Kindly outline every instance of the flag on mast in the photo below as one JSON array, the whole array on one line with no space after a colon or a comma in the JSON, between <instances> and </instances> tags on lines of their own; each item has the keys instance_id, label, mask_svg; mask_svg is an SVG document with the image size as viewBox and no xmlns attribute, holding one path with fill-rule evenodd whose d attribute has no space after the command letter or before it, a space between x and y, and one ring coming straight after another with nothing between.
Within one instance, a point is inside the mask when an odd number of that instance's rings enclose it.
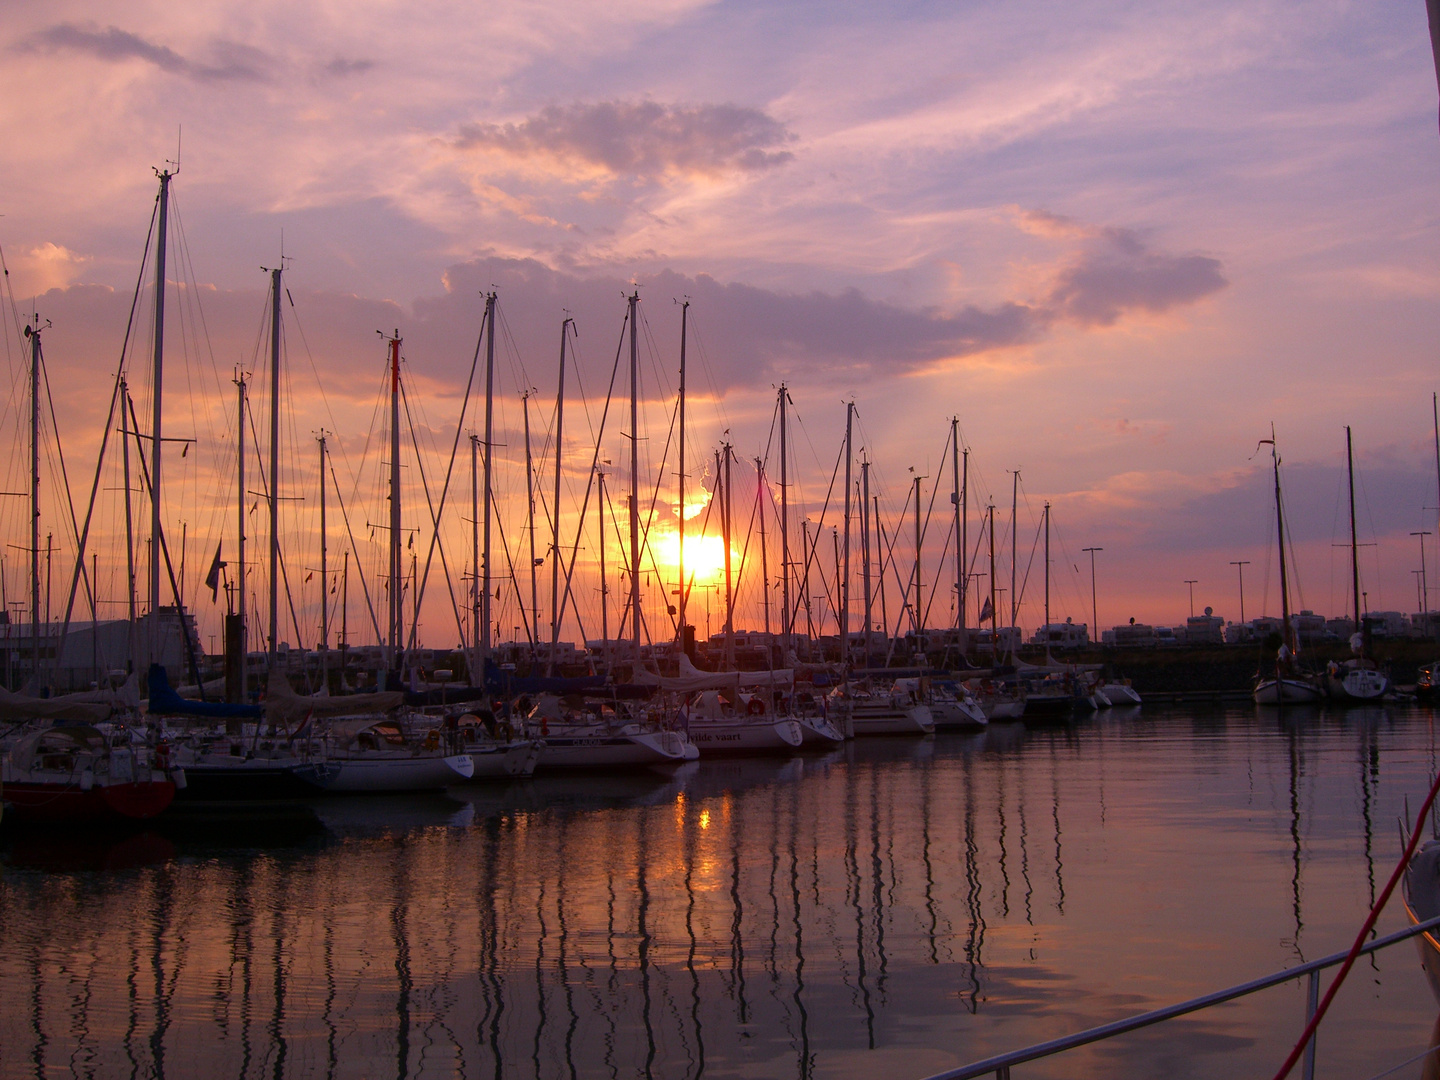
<instances>
[{"instance_id":1,"label":"flag on mast","mask_svg":"<svg viewBox=\"0 0 1440 1080\"><path fill-rule=\"evenodd\" d=\"M223 541L218 543L215 555L205 581L206 586L210 588L212 593L212 603L218 599L218 589L220 584L221 570L228 564L221 560L221 548Z\"/></svg>"}]
</instances>

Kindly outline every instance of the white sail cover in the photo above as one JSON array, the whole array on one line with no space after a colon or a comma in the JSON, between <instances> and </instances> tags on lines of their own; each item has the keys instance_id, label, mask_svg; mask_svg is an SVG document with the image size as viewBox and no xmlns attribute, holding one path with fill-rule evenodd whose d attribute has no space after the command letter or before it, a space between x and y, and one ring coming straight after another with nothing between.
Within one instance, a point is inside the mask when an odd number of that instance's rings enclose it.
<instances>
[{"instance_id":1,"label":"white sail cover","mask_svg":"<svg viewBox=\"0 0 1440 1080\"><path fill-rule=\"evenodd\" d=\"M112 705L91 701L77 701L66 697L56 698L41 698L9 691L0 686L0 720L41 719L92 723L104 721L112 712Z\"/></svg>"},{"instance_id":2,"label":"white sail cover","mask_svg":"<svg viewBox=\"0 0 1440 1080\"><path fill-rule=\"evenodd\" d=\"M655 686L668 691L689 692L708 690L737 690L742 687L771 686L786 686L792 683L794 678L793 670L706 672L697 669L684 653L678 656L679 676L668 677L638 666L631 677L635 684Z\"/></svg>"},{"instance_id":3,"label":"white sail cover","mask_svg":"<svg viewBox=\"0 0 1440 1080\"><path fill-rule=\"evenodd\" d=\"M298 695L281 672L272 672L269 678L264 706L266 719L273 723L291 723L302 720L308 715L318 718L348 715L388 713L403 704L403 692L389 691L333 697L326 695Z\"/></svg>"},{"instance_id":4,"label":"white sail cover","mask_svg":"<svg viewBox=\"0 0 1440 1080\"><path fill-rule=\"evenodd\" d=\"M53 696L45 700L71 703L86 703L107 705L116 708L138 709L141 703L137 673L131 672L123 683L119 687L108 686L97 689Z\"/></svg>"}]
</instances>

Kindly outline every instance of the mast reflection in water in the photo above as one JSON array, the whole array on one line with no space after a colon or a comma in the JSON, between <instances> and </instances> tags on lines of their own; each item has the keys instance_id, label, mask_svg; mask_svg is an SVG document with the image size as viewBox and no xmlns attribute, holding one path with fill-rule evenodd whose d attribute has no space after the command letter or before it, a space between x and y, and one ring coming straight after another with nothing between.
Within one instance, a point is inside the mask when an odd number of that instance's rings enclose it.
<instances>
[{"instance_id":1,"label":"mast reflection in water","mask_svg":"<svg viewBox=\"0 0 1440 1080\"><path fill-rule=\"evenodd\" d=\"M174 824L109 844L68 845L53 837L8 837L0 902L0 1076L309 1077L916 1076L1233 983L1344 946L1398 849L1384 827L1425 784L1432 744L1429 713L1355 709L1344 715L1136 714L1040 732L1000 725L980 736L858 741L829 756L697 762L672 775L534 781L501 790L474 787L431 798L323 801L284 829L178 832ZM1122 1070L1222 1076L1273 1065L1298 1029L1304 994L1297 986L1026 1070L1036 1076ZM1323 1036L1326 1069L1375 1070L1377 1047L1424 1049L1433 1015L1411 951L1381 953L1337 1004Z\"/></svg>"}]
</instances>

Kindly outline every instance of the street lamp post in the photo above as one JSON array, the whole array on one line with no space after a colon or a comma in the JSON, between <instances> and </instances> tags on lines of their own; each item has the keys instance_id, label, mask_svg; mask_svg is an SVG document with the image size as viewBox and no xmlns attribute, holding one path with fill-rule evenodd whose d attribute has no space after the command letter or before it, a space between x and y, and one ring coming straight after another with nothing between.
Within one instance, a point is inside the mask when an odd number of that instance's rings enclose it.
<instances>
[{"instance_id":1,"label":"street lamp post","mask_svg":"<svg viewBox=\"0 0 1440 1080\"><path fill-rule=\"evenodd\" d=\"M1250 560L1243 560L1239 561L1231 561L1229 564L1237 566L1239 574L1240 608L1240 623L1243 625L1245 621L1244 616L1243 573L1243 567L1250 564Z\"/></svg>"},{"instance_id":2,"label":"street lamp post","mask_svg":"<svg viewBox=\"0 0 1440 1080\"><path fill-rule=\"evenodd\" d=\"M1092 616L1094 632L1093 644L1099 645L1101 640L1098 619L1098 608L1096 587L1095 554L1104 550L1102 547L1088 547L1081 550L1090 554L1092 573Z\"/></svg>"},{"instance_id":3,"label":"street lamp post","mask_svg":"<svg viewBox=\"0 0 1440 1080\"><path fill-rule=\"evenodd\" d=\"M1194 615L1193 584L1198 583L1198 579L1183 579L1189 588L1189 614L1192 619Z\"/></svg>"}]
</instances>

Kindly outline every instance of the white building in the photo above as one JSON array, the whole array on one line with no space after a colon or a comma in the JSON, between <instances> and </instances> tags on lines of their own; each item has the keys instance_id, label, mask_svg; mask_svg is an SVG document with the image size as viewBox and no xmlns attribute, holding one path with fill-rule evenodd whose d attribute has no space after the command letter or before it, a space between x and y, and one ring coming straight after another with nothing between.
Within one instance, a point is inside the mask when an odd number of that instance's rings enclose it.
<instances>
[{"instance_id":1,"label":"white building","mask_svg":"<svg viewBox=\"0 0 1440 1080\"><path fill-rule=\"evenodd\" d=\"M172 684L191 682L191 656L186 653L185 634L187 630L195 664L205 664L193 616L186 612L183 627L174 607L161 607L158 622L147 616L138 619L133 629L127 620L72 621L67 628L57 621L39 625L38 641L30 623L13 623L0 616L0 681L13 690L25 687L62 693L88 689L111 678L113 674L137 670L142 676L152 654L164 666ZM151 646L152 627L158 629L159 641ZM39 679L33 679L38 644Z\"/></svg>"},{"instance_id":2,"label":"white building","mask_svg":"<svg viewBox=\"0 0 1440 1080\"><path fill-rule=\"evenodd\" d=\"M1191 645L1218 645L1225 643L1225 623L1223 618L1213 614L1213 610L1207 606L1203 615L1188 617L1186 625L1186 642Z\"/></svg>"},{"instance_id":3,"label":"white building","mask_svg":"<svg viewBox=\"0 0 1440 1080\"><path fill-rule=\"evenodd\" d=\"M1062 650L1083 648L1089 645L1088 624L1076 624L1068 617L1065 623L1052 623L1041 626L1031 638L1031 644Z\"/></svg>"},{"instance_id":4,"label":"white building","mask_svg":"<svg viewBox=\"0 0 1440 1080\"><path fill-rule=\"evenodd\" d=\"M1154 648L1158 643L1155 628L1148 624L1138 623L1133 620L1127 625L1119 625L1104 633L1102 640L1105 645L1112 645L1118 648Z\"/></svg>"},{"instance_id":5,"label":"white building","mask_svg":"<svg viewBox=\"0 0 1440 1080\"><path fill-rule=\"evenodd\" d=\"M1411 625L1406 615L1398 611L1372 611L1362 615L1362 620L1373 638L1402 638L1410 635Z\"/></svg>"}]
</instances>

